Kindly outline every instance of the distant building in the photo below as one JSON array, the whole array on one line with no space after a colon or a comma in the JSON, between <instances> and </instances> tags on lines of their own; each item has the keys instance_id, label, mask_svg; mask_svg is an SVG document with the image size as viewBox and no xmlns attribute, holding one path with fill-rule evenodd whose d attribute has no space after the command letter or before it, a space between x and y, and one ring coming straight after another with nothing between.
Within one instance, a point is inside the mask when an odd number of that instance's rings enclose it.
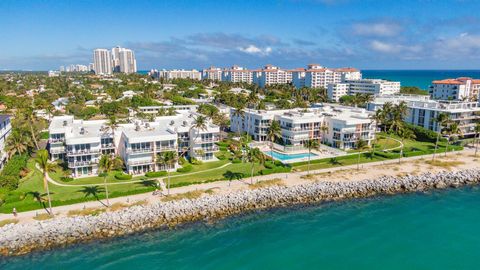
<instances>
[{"instance_id":1,"label":"distant building","mask_svg":"<svg viewBox=\"0 0 480 270\"><path fill-rule=\"evenodd\" d=\"M327 95L330 100L338 102L340 98L345 95L363 94L378 95L392 95L396 94L400 92L400 82L389 81L385 80L377 79L359 79L357 80L344 80L339 83L331 83L327 85Z\"/></svg>"},{"instance_id":2,"label":"distant building","mask_svg":"<svg viewBox=\"0 0 480 270\"><path fill-rule=\"evenodd\" d=\"M221 81L222 79L222 69L211 66L207 69L202 70L202 79L206 79L216 81Z\"/></svg>"},{"instance_id":3,"label":"distant building","mask_svg":"<svg viewBox=\"0 0 480 270\"><path fill-rule=\"evenodd\" d=\"M111 75L113 70L112 67L112 60L111 55L109 50L105 49L95 49L93 54L94 70L95 74L102 75Z\"/></svg>"},{"instance_id":4,"label":"distant building","mask_svg":"<svg viewBox=\"0 0 480 270\"><path fill-rule=\"evenodd\" d=\"M129 49L118 47L116 47L112 49L113 64L114 70L114 71L128 74L137 72L137 68L135 56L133 51Z\"/></svg>"},{"instance_id":5,"label":"distant building","mask_svg":"<svg viewBox=\"0 0 480 270\"><path fill-rule=\"evenodd\" d=\"M480 79L474 79L466 77L459 77L461 78L451 79L437 80L433 81L429 89L429 92L434 99L451 100L463 100L478 101L480 92Z\"/></svg>"},{"instance_id":6,"label":"distant building","mask_svg":"<svg viewBox=\"0 0 480 270\"><path fill-rule=\"evenodd\" d=\"M48 72L48 77L56 77L60 76L60 71L55 71L51 70L49 71Z\"/></svg>"},{"instance_id":7,"label":"distant building","mask_svg":"<svg viewBox=\"0 0 480 270\"><path fill-rule=\"evenodd\" d=\"M361 72L354 68L339 68L335 69L327 68L317 64L309 64L306 69L299 69L293 70L293 83L296 88L306 87L315 88L327 88L328 84L336 83L340 83L346 80L357 80L362 78Z\"/></svg>"},{"instance_id":8,"label":"distant building","mask_svg":"<svg viewBox=\"0 0 480 270\"><path fill-rule=\"evenodd\" d=\"M152 70L148 73L154 78L159 79L164 79L168 80L175 79L188 79L201 80L203 74L199 71L194 69L190 70L175 70L177 69L172 70L168 70L162 69L164 70Z\"/></svg>"},{"instance_id":9,"label":"distant building","mask_svg":"<svg viewBox=\"0 0 480 270\"><path fill-rule=\"evenodd\" d=\"M248 83L252 83L253 81L253 73L252 71L245 68L234 65L229 69L225 69L222 74L222 81L227 81L235 83L241 82Z\"/></svg>"},{"instance_id":10,"label":"distant building","mask_svg":"<svg viewBox=\"0 0 480 270\"><path fill-rule=\"evenodd\" d=\"M269 85L280 84L286 84L292 82L292 72L269 64L263 67L262 69L253 71L253 83L257 84L258 86L263 88Z\"/></svg>"}]
</instances>

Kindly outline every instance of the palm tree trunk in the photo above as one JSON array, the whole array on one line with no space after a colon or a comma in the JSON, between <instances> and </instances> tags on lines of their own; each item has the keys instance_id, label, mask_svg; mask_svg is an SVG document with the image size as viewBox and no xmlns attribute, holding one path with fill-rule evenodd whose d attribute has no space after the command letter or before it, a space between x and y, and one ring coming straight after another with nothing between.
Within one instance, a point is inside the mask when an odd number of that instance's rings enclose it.
<instances>
[{"instance_id":1,"label":"palm tree trunk","mask_svg":"<svg viewBox=\"0 0 480 270\"><path fill-rule=\"evenodd\" d=\"M251 184L253 184L253 180L254 168L254 163L252 160L251 173Z\"/></svg>"},{"instance_id":2,"label":"palm tree trunk","mask_svg":"<svg viewBox=\"0 0 480 270\"><path fill-rule=\"evenodd\" d=\"M108 187L106 181L106 176L104 176L104 184L106 196L107 207L111 206L110 205L109 200L109 196Z\"/></svg>"},{"instance_id":3,"label":"palm tree trunk","mask_svg":"<svg viewBox=\"0 0 480 270\"><path fill-rule=\"evenodd\" d=\"M170 195L170 171L168 171L168 175L167 190L167 195Z\"/></svg>"},{"instance_id":4,"label":"palm tree trunk","mask_svg":"<svg viewBox=\"0 0 480 270\"><path fill-rule=\"evenodd\" d=\"M307 168L307 175L310 175L310 162L311 150L309 147L308 165Z\"/></svg>"},{"instance_id":5,"label":"palm tree trunk","mask_svg":"<svg viewBox=\"0 0 480 270\"><path fill-rule=\"evenodd\" d=\"M475 142L475 154L474 154L476 158L477 154L479 141L480 137L480 133L479 133Z\"/></svg>"},{"instance_id":6,"label":"palm tree trunk","mask_svg":"<svg viewBox=\"0 0 480 270\"><path fill-rule=\"evenodd\" d=\"M49 189L47 178L47 177L44 173L44 183L47 195L48 202L49 208L49 214L52 215L53 215L53 212L52 207L50 194Z\"/></svg>"},{"instance_id":7,"label":"palm tree trunk","mask_svg":"<svg viewBox=\"0 0 480 270\"><path fill-rule=\"evenodd\" d=\"M441 133L437 133L437 136L435 146L434 152L432 157L432 161L436 160L435 159L435 156L437 151L438 145L440 134Z\"/></svg>"},{"instance_id":8,"label":"palm tree trunk","mask_svg":"<svg viewBox=\"0 0 480 270\"><path fill-rule=\"evenodd\" d=\"M399 165L401 163L401 159L403 154L404 147L403 140L402 142L402 147L400 151L399 160Z\"/></svg>"},{"instance_id":9,"label":"palm tree trunk","mask_svg":"<svg viewBox=\"0 0 480 270\"><path fill-rule=\"evenodd\" d=\"M447 137L447 140L444 154L445 158L447 155L448 148L449 144L449 141L450 137Z\"/></svg>"},{"instance_id":10,"label":"palm tree trunk","mask_svg":"<svg viewBox=\"0 0 480 270\"><path fill-rule=\"evenodd\" d=\"M33 123L30 124L30 129L32 137L32 141L33 140L35 145L35 149L38 150L39 148L38 143L36 137L34 133L33 127Z\"/></svg>"},{"instance_id":11,"label":"palm tree trunk","mask_svg":"<svg viewBox=\"0 0 480 270\"><path fill-rule=\"evenodd\" d=\"M359 170L360 155L360 150L358 153L357 162L357 170Z\"/></svg>"}]
</instances>

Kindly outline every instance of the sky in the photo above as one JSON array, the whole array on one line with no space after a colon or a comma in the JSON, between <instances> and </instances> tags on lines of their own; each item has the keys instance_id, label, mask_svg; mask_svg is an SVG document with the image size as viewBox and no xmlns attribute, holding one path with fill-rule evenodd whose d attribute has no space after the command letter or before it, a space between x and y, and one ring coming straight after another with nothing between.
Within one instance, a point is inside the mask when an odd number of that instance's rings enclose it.
<instances>
[{"instance_id":1,"label":"sky","mask_svg":"<svg viewBox=\"0 0 480 270\"><path fill-rule=\"evenodd\" d=\"M92 50L96 48L110 48L117 45L133 49L136 55L138 70L183 68L188 69L193 68L202 69L210 66L227 67L235 64L255 69L269 63L286 68L303 67L312 62L329 67L354 67L362 69L480 69L480 1L468 0L311 0L185 0L157 1L139 0L135 1L47 0L0 0L0 70L6 69L41 70L58 69L60 65L92 63Z\"/></svg>"}]
</instances>

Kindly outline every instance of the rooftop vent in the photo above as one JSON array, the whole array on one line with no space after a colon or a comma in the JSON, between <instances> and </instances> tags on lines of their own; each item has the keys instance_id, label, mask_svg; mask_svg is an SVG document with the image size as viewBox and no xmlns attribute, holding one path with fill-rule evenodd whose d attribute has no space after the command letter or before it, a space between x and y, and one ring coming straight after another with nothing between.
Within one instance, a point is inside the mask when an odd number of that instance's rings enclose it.
<instances>
[{"instance_id":1,"label":"rooftop vent","mask_svg":"<svg viewBox=\"0 0 480 270\"><path fill-rule=\"evenodd\" d=\"M137 123L135 127L135 131L140 131L141 129L140 125Z\"/></svg>"},{"instance_id":2,"label":"rooftop vent","mask_svg":"<svg viewBox=\"0 0 480 270\"><path fill-rule=\"evenodd\" d=\"M170 123L170 125L174 125L175 123L173 119Z\"/></svg>"},{"instance_id":3,"label":"rooftop vent","mask_svg":"<svg viewBox=\"0 0 480 270\"><path fill-rule=\"evenodd\" d=\"M63 126L67 126L67 121L65 119L63 122Z\"/></svg>"},{"instance_id":4,"label":"rooftop vent","mask_svg":"<svg viewBox=\"0 0 480 270\"><path fill-rule=\"evenodd\" d=\"M182 123L183 126L187 126L187 121L183 121L183 125Z\"/></svg>"},{"instance_id":5,"label":"rooftop vent","mask_svg":"<svg viewBox=\"0 0 480 270\"><path fill-rule=\"evenodd\" d=\"M81 135L85 134L85 130L84 127L81 127L80 129L80 133Z\"/></svg>"}]
</instances>

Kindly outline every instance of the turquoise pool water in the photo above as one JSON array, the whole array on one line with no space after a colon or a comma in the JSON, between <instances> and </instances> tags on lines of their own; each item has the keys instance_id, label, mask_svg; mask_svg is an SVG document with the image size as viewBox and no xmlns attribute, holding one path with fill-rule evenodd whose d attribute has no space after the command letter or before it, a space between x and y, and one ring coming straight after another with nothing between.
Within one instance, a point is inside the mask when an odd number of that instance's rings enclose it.
<instances>
[{"instance_id":1,"label":"turquoise pool water","mask_svg":"<svg viewBox=\"0 0 480 270\"><path fill-rule=\"evenodd\" d=\"M284 154L273 151L274 152L267 151L263 152L269 156L273 156L273 158L282 161L286 161L296 159L308 158L309 157L309 153L291 154ZM317 155L312 153L310 154L310 158L318 157L317 156Z\"/></svg>"}]
</instances>

